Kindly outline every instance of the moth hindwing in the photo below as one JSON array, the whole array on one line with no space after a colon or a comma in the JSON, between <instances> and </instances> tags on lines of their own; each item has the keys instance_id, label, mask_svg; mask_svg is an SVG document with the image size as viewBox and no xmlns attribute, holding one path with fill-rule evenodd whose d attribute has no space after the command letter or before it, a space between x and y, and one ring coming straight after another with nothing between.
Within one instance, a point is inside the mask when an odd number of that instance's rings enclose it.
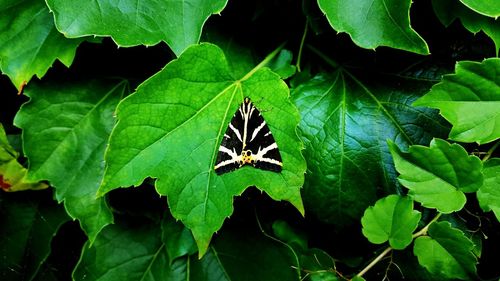
<instances>
[{"instance_id":1,"label":"moth hindwing","mask_svg":"<svg viewBox=\"0 0 500 281\"><path fill-rule=\"evenodd\" d=\"M281 172L282 168L282 159L277 145L271 132L259 110L253 104L247 96L233 116L226 130L221 143L214 168L218 175L235 170L245 165L251 165L256 168L277 172Z\"/></svg>"}]
</instances>

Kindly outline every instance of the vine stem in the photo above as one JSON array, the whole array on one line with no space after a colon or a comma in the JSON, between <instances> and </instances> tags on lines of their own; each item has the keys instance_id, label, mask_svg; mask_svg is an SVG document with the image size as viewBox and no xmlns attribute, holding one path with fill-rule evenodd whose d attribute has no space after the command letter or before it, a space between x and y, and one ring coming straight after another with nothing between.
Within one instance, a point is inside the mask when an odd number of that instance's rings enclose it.
<instances>
[{"instance_id":1,"label":"vine stem","mask_svg":"<svg viewBox=\"0 0 500 281\"><path fill-rule=\"evenodd\" d=\"M500 141L497 141L488 151L484 157L483 156L482 162L484 162L488 160L492 155L493 153L500 144Z\"/></svg>"},{"instance_id":2,"label":"vine stem","mask_svg":"<svg viewBox=\"0 0 500 281\"><path fill-rule=\"evenodd\" d=\"M253 74L266 65L282 50L286 43L287 42L284 42L263 59L260 63L251 70L243 77L238 81L243 81L247 79L253 75Z\"/></svg>"},{"instance_id":3,"label":"vine stem","mask_svg":"<svg viewBox=\"0 0 500 281\"><path fill-rule=\"evenodd\" d=\"M373 260L355 276L360 277L361 277L365 274L382 259L389 253L393 250L393 248L389 246L383 251ZM420 230L412 235L412 239L414 239L420 236L426 235L429 227L433 223L438 220L442 213L438 213L429 223Z\"/></svg>"},{"instance_id":4,"label":"vine stem","mask_svg":"<svg viewBox=\"0 0 500 281\"><path fill-rule=\"evenodd\" d=\"M305 25L299 48L299 50L297 58L296 67L298 72L301 72L301 68L300 66L303 50L304 45L308 30L309 19L306 19Z\"/></svg>"}]
</instances>

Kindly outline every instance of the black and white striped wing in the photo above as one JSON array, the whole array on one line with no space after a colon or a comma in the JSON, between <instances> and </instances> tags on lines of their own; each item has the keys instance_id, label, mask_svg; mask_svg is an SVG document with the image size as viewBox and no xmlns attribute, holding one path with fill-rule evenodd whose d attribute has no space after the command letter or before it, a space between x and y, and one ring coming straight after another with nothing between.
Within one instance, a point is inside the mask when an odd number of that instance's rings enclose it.
<instances>
[{"instance_id":1,"label":"black and white striped wing","mask_svg":"<svg viewBox=\"0 0 500 281\"><path fill-rule=\"evenodd\" d=\"M229 172L248 164L260 169L281 172L282 168L282 159L278 147L266 122L258 109L253 104L248 97L245 99L232 118L225 133L219 149L216 162L214 168L218 175Z\"/></svg>"}]
</instances>

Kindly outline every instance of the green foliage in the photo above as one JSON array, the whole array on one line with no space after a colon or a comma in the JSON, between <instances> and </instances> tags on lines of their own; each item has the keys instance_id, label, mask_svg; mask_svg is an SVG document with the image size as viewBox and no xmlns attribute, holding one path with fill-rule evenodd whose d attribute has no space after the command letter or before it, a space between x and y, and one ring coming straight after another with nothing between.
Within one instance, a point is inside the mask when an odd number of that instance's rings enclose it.
<instances>
[{"instance_id":1,"label":"green foliage","mask_svg":"<svg viewBox=\"0 0 500 281\"><path fill-rule=\"evenodd\" d=\"M369 207L365 212L361 222L363 226L363 233L372 243L381 244L388 241L392 248L397 249L405 249L412 241L412 234L416 229L421 217L421 213L413 209L413 201L406 197L401 197L397 195L391 195L377 201L373 207Z\"/></svg>"},{"instance_id":2,"label":"green foliage","mask_svg":"<svg viewBox=\"0 0 500 281\"><path fill-rule=\"evenodd\" d=\"M426 268L430 273L435 274L443 278L456 278L464 280L476 279L476 264L477 260L472 251L473 247L472 241L466 237L462 231L452 227L450 223L446 222L439 222L432 224L429 228L429 236L420 237L416 239L415 243L414 254L418 257L420 264Z\"/></svg>"},{"instance_id":3,"label":"green foliage","mask_svg":"<svg viewBox=\"0 0 500 281\"><path fill-rule=\"evenodd\" d=\"M485 60L481 63L463 61L456 64L456 74L448 75L444 77L442 82L434 85L430 92L415 102L414 106L427 106L439 109L441 114L452 124L454 125L450 133L449 138L456 141L467 142L487 143L500 138L500 126L496 125L500 122L500 86L500 59L495 58Z\"/></svg>"},{"instance_id":4,"label":"green foliage","mask_svg":"<svg viewBox=\"0 0 500 281\"><path fill-rule=\"evenodd\" d=\"M225 0L161 1L124 1L0 0L0 131L0 280L295 280L299 281L383 280L497 280L500 276L496 250L500 242L500 59L499 1L453 0L375 0L229 1ZM277 144L283 163L282 172L265 171L248 165L219 176L213 168L228 124L246 96L250 98L263 116Z\"/></svg>"}]
</instances>

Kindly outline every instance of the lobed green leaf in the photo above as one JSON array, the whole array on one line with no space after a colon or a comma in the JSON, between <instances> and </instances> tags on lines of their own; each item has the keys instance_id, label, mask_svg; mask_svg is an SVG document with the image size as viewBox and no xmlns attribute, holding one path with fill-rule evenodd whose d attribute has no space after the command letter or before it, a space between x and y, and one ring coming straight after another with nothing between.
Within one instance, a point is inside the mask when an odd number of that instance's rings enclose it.
<instances>
[{"instance_id":1,"label":"lobed green leaf","mask_svg":"<svg viewBox=\"0 0 500 281\"><path fill-rule=\"evenodd\" d=\"M288 88L278 75L266 68L256 68L240 79L235 79L222 52L217 46L205 43L188 48L178 59L171 62L161 71L140 85L136 92L122 101L118 107L117 113L119 121L112 134L106 156L107 165L103 183L99 191L101 195L115 188L139 184L147 177L157 178L156 188L159 193L167 196L172 215L192 230L201 255L205 252L213 233L221 228L223 220L232 213L232 197L240 194L251 185L265 191L275 200L288 200L303 214L302 203L299 190L304 181L305 161L301 154L302 145L296 133L299 115L296 109L288 99ZM256 169L248 166L220 176L214 173L214 164L221 140L231 118L245 97L250 97L261 111L278 145L283 161L283 171L278 173Z\"/></svg>"},{"instance_id":2,"label":"lobed green leaf","mask_svg":"<svg viewBox=\"0 0 500 281\"><path fill-rule=\"evenodd\" d=\"M433 86L430 92L413 103L416 106L426 106L439 109L442 116L448 120L453 126L449 136L450 139L462 142L475 142L482 144L490 142L500 138L500 92L500 58L487 59L480 63L467 61L462 61L456 64L456 73L444 76L442 82Z\"/></svg>"},{"instance_id":3,"label":"lobed green leaf","mask_svg":"<svg viewBox=\"0 0 500 281\"><path fill-rule=\"evenodd\" d=\"M102 179L104 152L114 121L113 114L118 102L127 90L127 83L120 81L96 81L76 82L69 82L38 84L31 85L24 93L30 97L30 101L22 106L15 118L14 123L23 130L23 142L24 152L29 160L29 167L28 178L32 180L48 180L56 190L56 197L59 202L63 201L67 211L72 218L79 220L84 230L92 242L100 230L106 225L112 222L113 218L104 198L96 199L96 193Z\"/></svg>"},{"instance_id":4,"label":"lobed green leaf","mask_svg":"<svg viewBox=\"0 0 500 281\"><path fill-rule=\"evenodd\" d=\"M400 175L398 179L402 185L408 188L410 197L424 206L430 208L435 208L443 213L450 213L462 209L466 202L466 198L463 192L475 192L483 184L482 163L480 159L475 156L469 155L463 147L457 144L452 144L440 139L433 139L429 147L426 147L417 145L411 146L408 153L402 152L399 149L393 142L388 141L392 156L394 160L395 166Z\"/></svg>"},{"instance_id":5,"label":"lobed green leaf","mask_svg":"<svg viewBox=\"0 0 500 281\"><path fill-rule=\"evenodd\" d=\"M375 244L381 244L388 241L392 248L400 250L406 248L413 240L412 234L416 229L421 217L421 213L413 209L413 201L407 197L402 197L398 195L390 195L377 201L374 206L369 207L365 212L361 222L363 227L362 232L369 241Z\"/></svg>"},{"instance_id":6,"label":"lobed green leaf","mask_svg":"<svg viewBox=\"0 0 500 281\"><path fill-rule=\"evenodd\" d=\"M422 81L395 79L386 76L364 77L359 80L345 70L339 70L330 74L323 73L298 84L293 90L292 96L302 116L299 129L306 148L304 152L308 165L306 180L302 194L308 212L329 223L335 224L339 228L358 223L365 209L376 201L378 197L396 192L397 183L396 174L388 148L385 144L386 139L392 139L404 146L415 144L428 144L433 136L445 136L448 130L444 122L435 111L411 107L410 103L430 88L430 83Z\"/></svg>"},{"instance_id":7,"label":"lobed green leaf","mask_svg":"<svg viewBox=\"0 0 500 281\"><path fill-rule=\"evenodd\" d=\"M54 14L56 26L66 36L73 38L91 35L100 36L111 36L118 45L127 47L139 45L155 45L162 41L166 42L176 55L180 55L185 48L192 44L198 43L203 25L210 15L220 13L227 4L227 0L202 0L180 1L173 0L159 1L142 1L128 0L124 1L108 0L91 1L65 0L47 0L48 5Z\"/></svg>"},{"instance_id":8,"label":"lobed green leaf","mask_svg":"<svg viewBox=\"0 0 500 281\"><path fill-rule=\"evenodd\" d=\"M24 86L35 75L40 78L43 77L52 64L58 59L69 68L74 58L77 46L84 40L80 39L76 40L67 39L55 29L53 20L44 1L32 0L24 0L20 1L9 1L0 3L0 71L8 76L17 89L21 90Z\"/></svg>"},{"instance_id":9,"label":"lobed green leaf","mask_svg":"<svg viewBox=\"0 0 500 281\"><path fill-rule=\"evenodd\" d=\"M359 46L364 48L373 49L380 46L386 46L421 54L429 54L429 50L427 45L423 38L418 35L410 25L409 13L411 1L409 0L318 0L319 7L326 15L331 26L338 32L347 32L355 43Z\"/></svg>"},{"instance_id":10,"label":"lobed green leaf","mask_svg":"<svg viewBox=\"0 0 500 281\"><path fill-rule=\"evenodd\" d=\"M442 277L451 279L476 280L476 269L477 257L471 252L474 246L471 240L466 237L462 231L452 227L449 222L435 222L429 228L429 236L423 236L419 237L415 240L414 253L417 257L420 264L426 268L431 273Z\"/></svg>"},{"instance_id":11,"label":"lobed green leaf","mask_svg":"<svg viewBox=\"0 0 500 281\"><path fill-rule=\"evenodd\" d=\"M483 167L484 183L477 192L477 196L481 209L486 212L493 211L498 221L500 221L500 158L492 158L484 163Z\"/></svg>"}]
</instances>

